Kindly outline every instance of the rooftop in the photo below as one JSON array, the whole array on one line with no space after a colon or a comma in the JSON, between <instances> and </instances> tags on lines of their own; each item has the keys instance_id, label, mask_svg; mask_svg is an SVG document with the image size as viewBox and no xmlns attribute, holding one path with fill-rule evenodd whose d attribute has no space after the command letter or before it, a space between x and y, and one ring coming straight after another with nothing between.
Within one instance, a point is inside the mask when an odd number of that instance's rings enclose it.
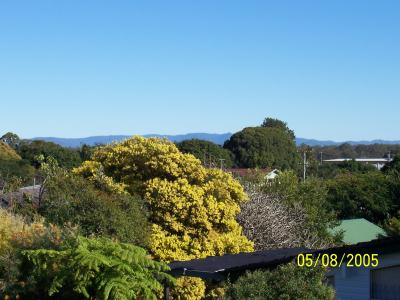
<instances>
[{"instance_id":1,"label":"rooftop","mask_svg":"<svg viewBox=\"0 0 400 300\"><path fill-rule=\"evenodd\" d=\"M353 244L370 241L375 239L381 236L387 236L386 232L380 227L374 224L363 218L357 219L342 220L339 226L336 227L331 231L336 232L343 231L344 234L343 239L344 244Z\"/></svg>"}]
</instances>

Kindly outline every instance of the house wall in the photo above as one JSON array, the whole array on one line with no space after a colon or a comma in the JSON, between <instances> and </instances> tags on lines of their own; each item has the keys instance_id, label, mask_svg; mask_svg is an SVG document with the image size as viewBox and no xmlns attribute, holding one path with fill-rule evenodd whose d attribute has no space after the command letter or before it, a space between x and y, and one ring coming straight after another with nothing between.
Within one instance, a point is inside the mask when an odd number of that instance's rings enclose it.
<instances>
[{"instance_id":1,"label":"house wall","mask_svg":"<svg viewBox=\"0 0 400 300\"><path fill-rule=\"evenodd\" d=\"M363 300L370 299L370 290L371 286L370 277L370 270L379 269L385 267L400 265L400 252L395 253L383 255L378 256L379 264L377 268L353 267L349 268L344 266L345 264L343 263L342 267L333 269L326 275L330 276L334 276L334 282L336 293L336 299L341 300Z\"/></svg>"}]
</instances>

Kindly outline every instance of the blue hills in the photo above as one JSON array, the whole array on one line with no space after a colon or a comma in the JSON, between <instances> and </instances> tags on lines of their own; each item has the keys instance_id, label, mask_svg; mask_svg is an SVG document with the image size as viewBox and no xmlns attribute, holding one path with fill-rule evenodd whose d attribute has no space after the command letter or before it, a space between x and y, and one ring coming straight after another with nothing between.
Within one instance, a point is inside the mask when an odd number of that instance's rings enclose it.
<instances>
[{"instance_id":1,"label":"blue hills","mask_svg":"<svg viewBox=\"0 0 400 300\"><path fill-rule=\"evenodd\" d=\"M65 147L78 147L84 144L90 145L92 146L100 144L108 144L112 142L124 140L125 139L131 137L131 135L111 135L107 136L93 136L82 138L68 138L46 137L37 137L32 140L42 140L55 143ZM142 135L145 137L155 137L166 138L174 142L179 142L185 140L196 139L200 139L210 141L222 145L225 141L229 139L232 134L230 133L215 134L205 133L187 133L189 134L173 135L149 134Z\"/></svg>"},{"instance_id":2,"label":"blue hills","mask_svg":"<svg viewBox=\"0 0 400 300\"><path fill-rule=\"evenodd\" d=\"M117 141L121 141L131 136L127 135L109 135L107 136L93 136L82 138L69 138L47 137L37 137L32 139L37 140L43 140L55 143L65 147L78 147L84 144L90 145L107 144ZM150 134L142 135L145 137L161 137L166 138L174 142L179 142L184 140L199 139L210 141L215 143L221 145L231 137L232 133L223 133L219 134L205 133L187 133L189 134L172 135ZM333 146L348 143L352 145L357 145L362 144L366 145L375 144L400 144L400 140L393 141L377 139L375 140L349 141L340 142L328 140L321 140L301 138L296 138L297 145L305 144L312 146Z\"/></svg>"}]
</instances>

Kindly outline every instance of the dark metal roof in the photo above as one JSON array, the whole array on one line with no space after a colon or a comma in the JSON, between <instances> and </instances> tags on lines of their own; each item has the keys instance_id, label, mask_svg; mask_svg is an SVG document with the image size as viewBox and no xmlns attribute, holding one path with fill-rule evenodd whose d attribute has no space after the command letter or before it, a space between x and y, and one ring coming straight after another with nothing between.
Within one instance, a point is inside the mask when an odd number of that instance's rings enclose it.
<instances>
[{"instance_id":1,"label":"dark metal roof","mask_svg":"<svg viewBox=\"0 0 400 300\"><path fill-rule=\"evenodd\" d=\"M188 261L178 261L170 263L171 274L175 276L179 276L183 275L220 280L224 279L227 274L234 273L240 273L249 270L264 268L273 268L280 264L289 262L300 253L334 253L338 254L345 253L367 253L371 252L378 253L382 253L400 251L400 237L389 237L351 245L347 245L325 249L314 250L301 247L297 248L291 248L277 249L244 253L208 257L203 259L196 259Z\"/></svg>"},{"instance_id":2,"label":"dark metal roof","mask_svg":"<svg viewBox=\"0 0 400 300\"><path fill-rule=\"evenodd\" d=\"M326 249L315 251L318 253L334 253L338 254L349 253L369 253L373 252L376 253L381 254L389 252L393 252L400 251L400 236L396 236L394 237L384 237L377 239L365 242L361 242L356 244L340 246L341 247L334 247Z\"/></svg>"},{"instance_id":3,"label":"dark metal roof","mask_svg":"<svg viewBox=\"0 0 400 300\"><path fill-rule=\"evenodd\" d=\"M225 274L238 271L272 267L291 260L299 254L313 251L309 249L300 247L298 248L289 248L269 250L235 254L229 254L221 256L212 256L202 259L196 259L188 261L179 261L170 263L171 273L176 276L183 275L218 279Z\"/></svg>"}]
</instances>

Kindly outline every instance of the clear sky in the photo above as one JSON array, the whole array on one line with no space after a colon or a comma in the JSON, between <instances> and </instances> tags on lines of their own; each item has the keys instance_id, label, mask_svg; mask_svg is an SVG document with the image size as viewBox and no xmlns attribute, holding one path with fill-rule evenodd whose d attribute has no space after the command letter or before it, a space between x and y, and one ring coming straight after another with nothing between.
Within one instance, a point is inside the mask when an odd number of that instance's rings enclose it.
<instances>
[{"instance_id":1,"label":"clear sky","mask_svg":"<svg viewBox=\"0 0 400 300\"><path fill-rule=\"evenodd\" d=\"M36 1L2 0L0 4L0 132L12 131L26 138L37 136L82 137L91 135L207 132L211 133L234 132L248 126L258 125L267 116L273 116L286 121L299 137L336 140L385 139L400 139L400 1L296 1L214 1L122 1L78 0Z\"/></svg>"}]
</instances>

